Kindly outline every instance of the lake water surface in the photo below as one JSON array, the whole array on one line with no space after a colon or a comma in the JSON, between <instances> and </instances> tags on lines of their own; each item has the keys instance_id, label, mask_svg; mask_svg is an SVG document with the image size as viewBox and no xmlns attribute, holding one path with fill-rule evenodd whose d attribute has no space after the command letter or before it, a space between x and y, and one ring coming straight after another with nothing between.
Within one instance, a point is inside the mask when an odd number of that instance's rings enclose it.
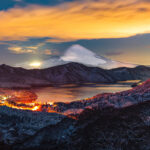
<instances>
[{"instance_id":1,"label":"lake water surface","mask_svg":"<svg viewBox=\"0 0 150 150\"><path fill-rule=\"evenodd\" d=\"M98 94L103 93L112 93L119 92L131 89L131 86L132 82L130 82L128 83L108 84L89 84L79 85L75 84L63 85L54 87L34 88L33 91L34 92L36 93L38 97L37 101L42 103L51 102L69 102L77 100L80 100L85 98L89 98Z\"/></svg>"}]
</instances>

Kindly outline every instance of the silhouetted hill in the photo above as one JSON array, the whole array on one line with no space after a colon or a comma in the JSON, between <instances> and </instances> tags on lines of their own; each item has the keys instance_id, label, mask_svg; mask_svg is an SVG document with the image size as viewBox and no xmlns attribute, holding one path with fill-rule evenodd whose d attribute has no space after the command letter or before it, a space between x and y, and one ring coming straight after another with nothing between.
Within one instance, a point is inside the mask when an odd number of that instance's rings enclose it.
<instances>
[{"instance_id":1,"label":"silhouetted hill","mask_svg":"<svg viewBox=\"0 0 150 150\"><path fill-rule=\"evenodd\" d=\"M67 64L61 65L49 68L43 69L34 69L28 70L26 69L13 67L5 65L0 65L0 87L18 87L23 88L35 86L47 86L53 84L58 84L77 83L113 83L118 81L133 80L145 80L149 78L150 78L150 67L143 66L139 66L134 68L119 68L108 70L103 69L96 67L89 67L82 64L76 63L69 63Z\"/></svg>"},{"instance_id":2,"label":"silhouetted hill","mask_svg":"<svg viewBox=\"0 0 150 150\"><path fill-rule=\"evenodd\" d=\"M68 64L62 65L54 67L43 69L36 69L28 70L21 68L17 68L4 65L1 65L0 68L0 87L24 87L37 86L54 84L58 84L75 83L90 83L88 82L97 83L111 83L116 81L111 76L108 71L100 68L90 67L88 67L84 65L76 63L70 63Z\"/></svg>"},{"instance_id":3,"label":"silhouetted hill","mask_svg":"<svg viewBox=\"0 0 150 150\"><path fill-rule=\"evenodd\" d=\"M120 68L116 68L108 71L112 72L113 77L117 80L119 81L130 80L144 80L144 81L150 78L150 67L144 66L138 66L134 68L128 68L124 67Z\"/></svg>"}]
</instances>

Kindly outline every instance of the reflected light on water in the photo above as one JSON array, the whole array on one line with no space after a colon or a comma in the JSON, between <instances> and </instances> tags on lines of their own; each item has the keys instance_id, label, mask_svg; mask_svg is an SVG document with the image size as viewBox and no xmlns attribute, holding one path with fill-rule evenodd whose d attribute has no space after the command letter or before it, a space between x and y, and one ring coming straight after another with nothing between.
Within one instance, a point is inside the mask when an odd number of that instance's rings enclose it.
<instances>
[{"instance_id":1,"label":"reflected light on water","mask_svg":"<svg viewBox=\"0 0 150 150\"><path fill-rule=\"evenodd\" d=\"M53 87L37 88L33 89L33 93L34 91L38 97L37 102L45 103L54 102L69 102L77 100L79 100L91 97L101 93L110 93L119 92L131 89L131 87L130 85L118 84L109 85L107 84L96 84L80 86L74 85L71 84L71 86L69 85L61 87Z\"/></svg>"},{"instance_id":2,"label":"reflected light on water","mask_svg":"<svg viewBox=\"0 0 150 150\"><path fill-rule=\"evenodd\" d=\"M48 106L55 106L54 102L64 102L66 103L78 100L82 100L83 99L88 100L89 98L102 93L112 93L119 92L131 89L131 85L129 84L94 84L78 85L73 84L69 85L63 85L56 87L35 88L28 90L17 90L1 89L0 92L0 105L2 106L6 106L11 107L16 109L29 110L36 111L40 111L47 110L45 111L50 112L55 111L49 108L48 110Z\"/></svg>"}]
</instances>

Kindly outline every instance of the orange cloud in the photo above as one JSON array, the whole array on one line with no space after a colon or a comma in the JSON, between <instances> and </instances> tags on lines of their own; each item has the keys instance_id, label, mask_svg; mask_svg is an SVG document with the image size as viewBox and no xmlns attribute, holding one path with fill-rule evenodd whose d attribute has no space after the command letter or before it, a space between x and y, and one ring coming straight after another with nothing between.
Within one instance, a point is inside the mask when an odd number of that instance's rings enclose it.
<instances>
[{"instance_id":1,"label":"orange cloud","mask_svg":"<svg viewBox=\"0 0 150 150\"><path fill-rule=\"evenodd\" d=\"M9 50L13 53L17 54L30 53L34 53L35 54L37 49L34 48L36 47L25 47L15 46L12 46L8 47L8 49Z\"/></svg>"},{"instance_id":2,"label":"orange cloud","mask_svg":"<svg viewBox=\"0 0 150 150\"><path fill-rule=\"evenodd\" d=\"M25 40L29 38L36 37L49 37L54 38L48 41L53 42L62 42L83 39L113 38L128 37L137 34L142 33L146 33L150 32L150 4L148 0L85 0L78 1L65 3L53 7L49 6L45 6L31 5L22 8L18 7L13 8L5 11L0 11L0 40Z\"/></svg>"},{"instance_id":3,"label":"orange cloud","mask_svg":"<svg viewBox=\"0 0 150 150\"><path fill-rule=\"evenodd\" d=\"M44 54L47 55L52 55L52 51L48 49L46 49L45 51L44 49Z\"/></svg>"}]
</instances>

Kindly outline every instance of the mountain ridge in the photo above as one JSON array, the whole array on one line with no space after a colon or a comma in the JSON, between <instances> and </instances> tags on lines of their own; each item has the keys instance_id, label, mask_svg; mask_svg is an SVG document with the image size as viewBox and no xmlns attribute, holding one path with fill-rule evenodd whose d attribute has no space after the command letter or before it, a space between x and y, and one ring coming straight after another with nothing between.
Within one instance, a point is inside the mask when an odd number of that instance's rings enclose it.
<instances>
[{"instance_id":1,"label":"mountain ridge","mask_svg":"<svg viewBox=\"0 0 150 150\"><path fill-rule=\"evenodd\" d=\"M23 87L29 88L33 86L48 86L52 84L58 84L79 83L114 83L118 81L135 80L147 80L150 76L150 67L144 66L138 66L134 68L129 68L125 67L112 69L108 70L109 69L104 69L97 67L93 67L78 63L74 62L69 62L71 63L56 66L44 69L26 69L19 67L12 67L4 64L0 65L0 87Z\"/></svg>"}]
</instances>

